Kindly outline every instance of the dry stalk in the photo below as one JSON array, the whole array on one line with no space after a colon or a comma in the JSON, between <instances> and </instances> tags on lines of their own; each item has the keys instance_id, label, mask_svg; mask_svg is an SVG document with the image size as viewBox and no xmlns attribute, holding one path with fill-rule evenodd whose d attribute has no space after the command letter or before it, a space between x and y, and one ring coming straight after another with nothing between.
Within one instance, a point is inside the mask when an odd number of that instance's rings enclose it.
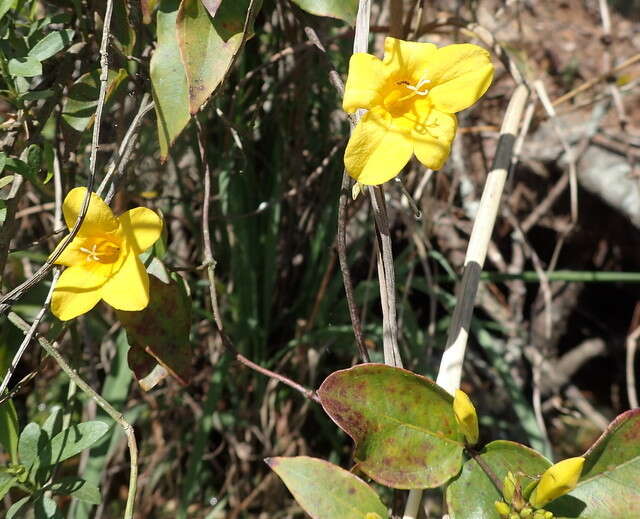
<instances>
[{"instance_id":1,"label":"dry stalk","mask_svg":"<svg viewBox=\"0 0 640 519\"><path fill-rule=\"evenodd\" d=\"M520 84L515 90L511 98L503 121L492 169L488 175L470 238L465 259L462 279L458 292L458 300L452 318L445 350L441 362L436 383L452 394L460 385L462 369L471 320L481 273L489 246L502 194L511 162L512 153L518 129L529 94L525 85ZM422 496L422 490L411 490L402 519L416 519Z\"/></svg>"}]
</instances>

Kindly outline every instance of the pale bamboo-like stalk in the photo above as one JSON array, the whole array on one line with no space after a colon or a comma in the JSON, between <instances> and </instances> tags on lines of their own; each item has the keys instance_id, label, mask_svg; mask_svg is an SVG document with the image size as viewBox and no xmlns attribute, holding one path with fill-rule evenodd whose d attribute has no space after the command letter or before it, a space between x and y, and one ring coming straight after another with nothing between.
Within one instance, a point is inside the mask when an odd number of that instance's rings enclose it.
<instances>
[{"instance_id":1,"label":"pale bamboo-like stalk","mask_svg":"<svg viewBox=\"0 0 640 519\"><path fill-rule=\"evenodd\" d=\"M492 169L488 174L466 253L462 280L459 287L457 302L449 329L446 346L441 362L436 382L452 395L460 384L462 369L474 304L481 273L485 260L511 161L512 151L518 128L529 94L527 87L521 83L513 93L503 121ZM422 497L422 490L411 490L402 519L413 519L417 517Z\"/></svg>"}]
</instances>

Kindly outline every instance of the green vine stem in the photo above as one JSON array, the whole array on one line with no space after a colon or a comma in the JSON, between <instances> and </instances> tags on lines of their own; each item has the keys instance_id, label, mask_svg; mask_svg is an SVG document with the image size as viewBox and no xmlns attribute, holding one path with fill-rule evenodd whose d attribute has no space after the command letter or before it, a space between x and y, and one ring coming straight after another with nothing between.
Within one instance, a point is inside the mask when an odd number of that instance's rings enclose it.
<instances>
[{"instance_id":1,"label":"green vine stem","mask_svg":"<svg viewBox=\"0 0 640 519\"><path fill-rule=\"evenodd\" d=\"M137 488L138 460L138 449L133 427L127 422L121 413L116 410L100 395L80 377L76 370L71 367L62 356L54 345L45 338L36 334L37 339L42 348L53 358L60 367L75 384L98 404L109 416L121 426L126 436L130 455L130 476L127 500L124 516L124 519L133 519L135 497ZM14 312L10 312L7 319L26 334L30 331L30 325Z\"/></svg>"}]
</instances>

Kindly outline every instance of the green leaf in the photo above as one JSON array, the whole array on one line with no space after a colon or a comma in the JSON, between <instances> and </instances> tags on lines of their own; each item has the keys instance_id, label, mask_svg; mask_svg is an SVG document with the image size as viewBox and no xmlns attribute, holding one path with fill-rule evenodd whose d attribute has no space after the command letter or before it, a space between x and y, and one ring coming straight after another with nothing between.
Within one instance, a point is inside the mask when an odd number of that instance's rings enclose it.
<instances>
[{"instance_id":1,"label":"green leaf","mask_svg":"<svg viewBox=\"0 0 640 519\"><path fill-rule=\"evenodd\" d=\"M633 518L640 517L640 409L634 409L622 414L614 420L603 434L585 454L585 463L580 481L573 491L544 507L560 518L608 519L617 518Z\"/></svg>"},{"instance_id":2,"label":"green leaf","mask_svg":"<svg viewBox=\"0 0 640 519\"><path fill-rule=\"evenodd\" d=\"M74 35L75 31L71 29L65 29L67 30L55 31L48 34L34 45L35 46L28 51L28 56L41 62L46 60L70 45Z\"/></svg>"},{"instance_id":3,"label":"green leaf","mask_svg":"<svg viewBox=\"0 0 640 519\"><path fill-rule=\"evenodd\" d=\"M34 500L34 505L35 519L63 519L63 516L61 512L58 508L56 502L52 499L44 495L40 495L39 497Z\"/></svg>"},{"instance_id":4,"label":"green leaf","mask_svg":"<svg viewBox=\"0 0 640 519\"><path fill-rule=\"evenodd\" d=\"M112 34L122 53L126 56L131 54L135 46L136 38L136 33L129 21L131 17L129 11L127 0L114 0L113 10Z\"/></svg>"},{"instance_id":5,"label":"green leaf","mask_svg":"<svg viewBox=\"0 0 640 519\"><path fill-rule=\"evenodd\" d=\"M215 18L212 19L201 0L182 0L176 22L179 47L187 78L189 99L189 109L192 114L196 114L223 81L241 50L247 38L252 31L254 21L263 0L223 0L217 10Z\"/></svg>"},{"instance_id":6,"label":"green leaf","mask_svg":"<svg viewBox=\"0 0 640 519\"><path fill-rule=\"evenodd\" d=\"M368 519L366 514L376 514L381 519L388 517L387 509L381 502L374 490L358 477L339 467L323 460L304 456L297 457L281 457L269 458L265 460L270 467L283 481L301 507L314 519Z\"/></svg>"},{"instance_id":7,"label":"green leaf","mask_svg":"<svg viewBox=\"0 0 640 519\"><path fill-rule=\"evenodd\" d=\"M15 3L16 5L17 0L0 0L0 21L4 16L10 9L15 8Z\"/></svg>"},{"instance_id":8,"label":"green leaf","mask_svg":"<svg viewBox=\"0 0 640 519\"><path fill-rule=\"evenodd\" d=\"M73 496L75 498L91 504L101 504L101 497L99 489L97 486L79 477L71 476L69 477L63 478L50 485L47 489L52 491L55 494L60 494Z\"/></svg>"},{"instance_id":9,"label":"green leaf","mask_svg":"<svg viewBox=\"0 0 640 519\"><path fill-rule=\"evenodd\" d=\"M330 416L356 443L355 457L359 469L378 482L394 488L429 488L439 486L458 473L462 464L463 436L456 422L452 405L453 399L449 394L430 380L406 370L378 364L363 364L331 374L322 384L318 392L323 407Z\"/></svg>"},{"instance_id":10,"label":"green leaf","mask_svg":"<svg viewBox=\"0 0 640 519\"><path fill-rule=\"evenodd\" d=\"M92 127L94 122L99 94L100 82L100 73L97 69L81 76L70 88L64 103L62 113L62 128L66 143L71 148L76 148L84 131ZM119 87L129 74L123 69L116 71L110 70L108 75L106 97L106 105L112 100Z\"/></svg>"},{"instance_id":11,"label":"green leaf","mask_svg":"<svg viewBox=\"0 0 640 519\"><path fill-rule=\"evenodd\" d=\"M178 12L179 0L162 0L157 13L157 46L150 63L150 74L152 90L157 118L161 160L166 160L170 147L190 120L188 92L186 74L180 56L176 32L176 20Z\"/></svg>"},{"instance_id":12,"label":"green leaf","mask_svg":"<svg viewBox=\"0 0 640 519\"><path fill-rule=\"evenodd\" d=\"M21 175L28 178L31 172L28 164L22 160L12 157L8 157L4 156L4 165L6 169L13 172Z\"/></svg>"},{"instance_id":13,"label":"green leaf","mask_svg":"<svg viewBox=\"0 0 640 519\"><path fill-rule=\"evenodd\" d=\"M0 500L4 499L5 496L9 491L18 481L18 476L12 475L6 473L0 472Z\"/></svg>"},{"instance_id":14,"label":"green leaf","mask_svg":"<svg viewBox=\"0 0 640 519\"><path fill-rule=\"evenodd\" d=\"M12 400L8 400L0 405L0 442L10 456L12 463L17 464L18 462L18 454L19 426L17 414Z\"/></svg>"},{"instance_id":15,"label":"green leaf","mask_svg":"<svg viewBox=\"0 0 640 519\"><path fill-rule=\"evenodd\" d=\"M0 189L4 188L5 187L11 183L13 181L14 177L13 175L8 175L1 178L0 179Z\"/></svg>"},{"instance_id":16,"label":"green leaf","mask_svg":"<svg viewBox=\"0 0 640 519\"><path fill-rule=\"evenodd\" d=\"M318 16L324 16L336 18L345 21L351 25L355 25L358 6L358 0L291 0L305 11Z\"/></svg>"},{"instance_id":17,"label":"green leaf","mask_svg":"<svg viewBox=\"0 0 640 519\"><path fill-rule=\"evenodd\" d=\"M494 507L494 502L503 498L488 476L474 459L466 460L460 475L447 486L446 497L451 519L500 519ZM547 459L537 452L525 446L514 442L499 440L487 445L479 455L495 474L501 483L509 471L518 477L523 487L532 481L523 475L537 476L546 470L551 464Z\"/></svg>"},{"instance_id":18,"label":"green leaf","mask_svg":"<svg viewBox=\"0 0 640 519\"><path fill-rule=\"evenodd\" d=\"M116 310L119 319L127 331L128 342L131 346L129 353L129 364L137 379L144 379L154 368L157 361L162 366L183 385L188 384L191 374L192 349L188 338L191 326L191 302L182 286L171 278L166 284L153 275L149 275L150 286L149 290L150 300L148 306L143 311L133 312Z\"/></svg>"},{"instance_id":19,"label":"green leaf","mask_svg":"<svg viewBox=\"0 0 640 519\"><path fill-rule=\"evenodd\" d=\"M42 90L36 90L30 91L20 95L19 98L21 101L26 102L37 100L46 99L54 95L55 91L51 89L46 89Z\"/></svg>"},{"instance_id":20,"label":"green leaf","mask_svg":"<svg viewBox=\"0 0 640 519\"><path fill-rule=\"evenodd\" d=\"M42 63L37 59L30 56L15 58L10 59L8 63L8 71L11 76L18 77L34 77L42 74Z\"/></svg>"},{"instance_id":21,"label":"green leaf","mask_svg":"<svg viewBox=\"0 0 640 519\"><path fill-rule=\"evenodd\" d=\"M42 427L42 431L46 432L48 438L52 438L60 432L62 428L63 413L62 406L57 405L52 408L50 413Z\"/></svg>"},{"instance_id":22,"label":"green leaf","mask_svg":"<svg viewBox=\"0 0 640 519\"><path fill-rule=\"evenodd\" d=\"M18 452L20 463L28 468L32 466L38 455L41 441L40 440L42 432L39 425L33 422L26 425L19 437Z\"/></svg>"},{"instance_id":23,"label":"green leaf","mask_svg":"<svg viewBox=\"0 0 640 519\"><path fill-rule=\"evenodd\" d=\"M40 449L38 453L41 467L50 466L61 462L79 453L83 450L89 447L104 435L110 427L102 421L91 421L73 425L57 434L45 447Z\"/></svg>"},{"instance_id":24,"label":"green leaf","mask_svg":"<svg viewBox=\"0 0 640 519\"><path fill-rule=\"evenodd\" d=\"M19 517L23 517L23 515L16 515L17 513L22 511L24 506L27 505L31 498L31 496L26 496L13 504L7 512L6 519L13 519Z\"/></svg>"}]
</instances>

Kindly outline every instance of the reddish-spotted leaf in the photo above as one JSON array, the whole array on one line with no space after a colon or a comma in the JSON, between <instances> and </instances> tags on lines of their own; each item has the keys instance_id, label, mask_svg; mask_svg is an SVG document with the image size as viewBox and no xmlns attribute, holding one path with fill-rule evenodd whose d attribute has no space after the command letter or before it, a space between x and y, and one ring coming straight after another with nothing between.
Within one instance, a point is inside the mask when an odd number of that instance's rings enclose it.
<instances>
[{"instance_id":1,"label":"reddish-spotted leaf","mask_svg":"<svg viewBox=\"0 0 640 519\"><path fill-rule=\"evenodd\" d=\"M354 456L360 470L378 482L396 488L429 488L439 486L458 474L462 464L463 436L454 417L451 396L432 381L406 370L379 364L363 364L331 374L323 383L318 392L324 409L340 428L352 437L357 446Z\"/></svg>"}]
</instances>

